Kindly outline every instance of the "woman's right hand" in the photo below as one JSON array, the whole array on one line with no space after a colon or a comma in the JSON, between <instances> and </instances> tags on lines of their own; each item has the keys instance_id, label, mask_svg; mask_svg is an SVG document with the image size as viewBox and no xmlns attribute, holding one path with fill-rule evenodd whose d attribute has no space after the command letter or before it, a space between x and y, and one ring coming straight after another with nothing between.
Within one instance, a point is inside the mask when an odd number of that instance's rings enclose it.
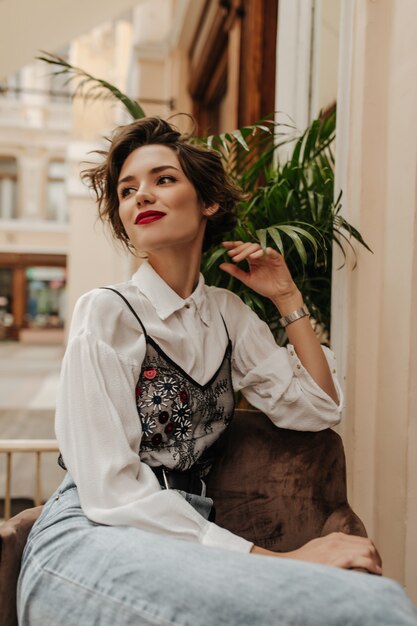
<instances>
[{"instance_id":1,"label":"woman's right hand","mask_svg":"<svg viewBox=\"0 0 417 626\"><path fill-rule=\"evenodd\" d=\"M335 532L326 536L311 540L302 547L290 552L284 553L275 552L255 546L252 548L251 553L259 554L323 564L348 569L355 569L372 573L378 575L382 575L382 562L379 554L373 542L368 538L359 537L339 532Z\"/></svg>"}]
</instances>

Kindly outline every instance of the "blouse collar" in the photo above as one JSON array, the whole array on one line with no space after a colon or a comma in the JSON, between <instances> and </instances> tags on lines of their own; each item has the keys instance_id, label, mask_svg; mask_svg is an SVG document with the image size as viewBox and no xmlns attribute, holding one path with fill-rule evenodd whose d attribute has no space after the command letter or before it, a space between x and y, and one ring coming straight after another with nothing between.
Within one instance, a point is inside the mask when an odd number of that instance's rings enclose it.
<instances>
[{"instance_id":1,"label":"blouse collar","mask_svg":"<svg viewBox=\"0 0 417 626\"><path fill-rule=\"evenodd\" d=\"M151 303L161 320L165 320L175 312L194 304L204 324L209 326L210 320L210 314L206 294L204 276L200 272L198 284L195 289L189 297L185 299L181 298L160 276L147 261L143 261L136 273L132 276L132 282Z\"/></svg>"}]
</instances>

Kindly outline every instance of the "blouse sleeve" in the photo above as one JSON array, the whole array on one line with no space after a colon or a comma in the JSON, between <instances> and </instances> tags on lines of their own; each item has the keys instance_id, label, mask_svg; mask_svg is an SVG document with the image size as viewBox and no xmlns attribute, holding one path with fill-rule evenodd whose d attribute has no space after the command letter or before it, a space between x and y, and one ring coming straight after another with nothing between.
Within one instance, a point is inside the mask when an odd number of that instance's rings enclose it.
<instances>
[{"instance_id":1,"label":"blouse sleeve","mask_svg":"<svg viewBox=\"0 0 417 626\"><path fill-rule=\"evenodd\" d=\"M232 294L228 304L229 316L233 318L229 324L235 329L233 359L233 380L235 391L240 390L249 403L266 414L277 426L296 430L317 431L336 425L340 421L343 404L343 395L336 377L336 364L333 352L326 347L322 347L328 363L338 396L338 404L322 390L303 366L291 344L286 347L278 347L268 326L247 306Z\"/></svg>"},{"instance_id":2,"label":"blouse sleeve","mask_svg":"<svg viewBox=\"0 0 417 626\"><path fill-rule=\"evenodd\" d=\"M98 335L106 336L112 321L108 311L91 316L85 304L77 307L73 320L72 330L62 367L56 414L56 435L66 465L78 488L82 508L88 518L101 524L133 526L156 533L168 535L209 546L248 552L253 544L205 519L175 490L162 490L151 468L139 460L141 430L135 403L135 386L140 373L141 359L135 360L118 352ZM136 345L136 352L143 359L146 344L143 335ZM99 320L105 318L107 330L101 329ZM92 321L96 322L95 333L91 331Z\"/></svg>"}]
</instances>

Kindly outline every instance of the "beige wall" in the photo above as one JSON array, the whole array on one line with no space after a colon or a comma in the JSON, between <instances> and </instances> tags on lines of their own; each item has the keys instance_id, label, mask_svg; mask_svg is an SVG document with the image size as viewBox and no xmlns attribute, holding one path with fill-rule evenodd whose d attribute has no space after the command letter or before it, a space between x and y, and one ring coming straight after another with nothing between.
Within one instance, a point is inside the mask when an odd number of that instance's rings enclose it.
<instances>
[{"instance_id":1,"label":"beige wall","mask_svg":"<svg viewBox=\"0 0 417 626\"><path fill-rule=\"evenodd\" d=\"M70 130L70 105L65 102L51 102L45 94L35 94L27 92L17 99L13 95L3 96L0 100L0 154L16 158L18 170L17 219L1 220L0 229L0 252L67 254L68 245L68 225L47 220L46 210L48 171L48 164L51 159L65 159L66 151ZM27 89L32 87L43 88L48 72L42 64L38 62L22 70L22 88Z\"/></svg>"},{"instance_id":2,"label":"beige wall","mask_svg":"<svg viewBox=\"0 0 417 626\"><path fill-rule=\"evenodd\" d=\"M346 1L342 27L350 44L345 46L340 68L341 95L338 119L338 167L345 170L338 177L344 192L346 215L359 229L375 253L360 251L358 268L352 272L348 268L334 275L333 346L342 362L341 368L346 374L346 419L342 429L347 451L351 502L377 543L384 559L385 573L405 584L412 598L417 601L417 515L416 492L417 423L416 386L417 374L415 317L417 301L416 262L417 168L417 4L412 0Z\"/></svg>"},{"instance_id":3,"label":"beige wall","mask_svg":"<svg viewBox=\"0 0 417 626\"><path fill-rule=\"evenodd\" d=\"M108 143L103 139L119 124L131 121L116 101L111 100L84 101L79 99L74 101L72 112L72 131L67 153L67 159L70 171L68 185L69 209L70 218L69 227L68 260L68 304L67 319L70 319L76 301L80 295L93 288L125 280L129 273L129 263L126 253L117 248L109 235L97 218L97 206L92 196L80 179L80 172L85 168L88 161L96 162L100 160L93 152L98 149L106 149ZM102 25L72 43L71 50L71 62L93 75L107 80L122 89L126 89L126 69L129 65L131 50L131 26L126 20Z\"/></svg>"},{"instance_id":4,"label":"beige wall","mask_svg":"<svg viewBox=\"0 0 417 626\"><path fill-rule=\"evenodd\" d=\"M314 11L313 57L312 78L312 88L310 110L311 117L316 117L321 109L324 109L335 102L337 94L338 74L339 32L341 1L337 0L316 0Z\"/></svg>"}]
</instances>

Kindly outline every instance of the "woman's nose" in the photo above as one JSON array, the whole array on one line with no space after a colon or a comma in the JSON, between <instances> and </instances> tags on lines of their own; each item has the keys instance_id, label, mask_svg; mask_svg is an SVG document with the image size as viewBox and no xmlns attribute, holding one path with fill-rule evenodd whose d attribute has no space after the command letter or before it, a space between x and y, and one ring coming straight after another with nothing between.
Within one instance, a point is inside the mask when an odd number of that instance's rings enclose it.
<instances>
[{"instance_id":1,"label":"woman's nose","mask_svg":"<svg viewBox=\"0 0 417 626\"><path fill-rule=\"evenodd\" d=\"M142 206L146 204L152 204L155 200L153 195L150 191L150 190L145 187L141 186L143 187L139 187L135 195L137 205Z\"/></svg>"}]
</instances>

